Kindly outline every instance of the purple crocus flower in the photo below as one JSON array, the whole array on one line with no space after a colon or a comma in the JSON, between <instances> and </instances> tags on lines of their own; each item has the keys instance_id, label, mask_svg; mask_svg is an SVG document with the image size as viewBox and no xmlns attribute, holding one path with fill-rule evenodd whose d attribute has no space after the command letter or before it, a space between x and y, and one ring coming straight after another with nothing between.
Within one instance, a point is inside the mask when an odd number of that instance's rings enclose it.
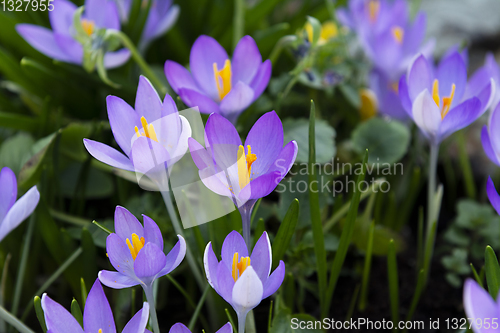
<instances>
[{"instance_id":1,"label":"purple crocus flower","mask_svg":"<svg viewBox=\"0 0 500 333\"><path fill-rule=\"evenodd\" d=\"M83 64L84 52L84 48L80 42L76 39L76 30L73 24L73 17L78 8L72 2L65 0L56 0L52 2L53 10L48 12L52 30L40 26L29 24L18 24L16 27L17 32L32 46L40 52L51 58L64 62L76 64ZM89 38L94 40L96 45L101 37L97 36L98 29L113 29L120 30L120 24L118 12L116 5L113 0L85 0L85 11L82 16L81 23L83 30ZM126 62L130 56L130 52L126 49L121 49L117 51L104 53L104 67L109 68L114 68L119 66Z\"/></svg>"},{"instance_id":2,"label":"purple crocus flower","mask_svg":"<svg viewBox=\"0 0 500 333\"><path fill-rule=\"evenodd\" d=\"M496 63L494 55L492 53L488 53L486 56L484 65L477 70L471 77L469 80L466 90L464 94L466 97L478 95L480 91L484 89L490 82L492 78L497 88L491 104L492 107L496 107L500 102L500 89L498 89L500 86L500 66Z\"/></svg>"},{"instance_id":3,"label":"purple crocus flower","mask_svg":"<svg viewBox=\"0 0 500 333\"><path fill-rule=\"evenodd\" d=\"M181 323L176 323L176 324L172 326L169 332L170 333L192 333L186 326ZM231 324L228 321L228 323L218 330L216 333L232 333L233 331Z\"/></svg>"},{"instance_id":4,"label":"purple crocus flower","mask_svg":"<svg viewBox=\"0 0 500 333\"><path fill-rule=\"evenodd\" d=\"M137 171L152 177L161 187L168 186L164 181L164 171L169 168L184 155L188 147L188 139L191 135L191 128L187 119L179 115L176 105L172 98L167 94L162 104L156 91L147 78L140 76L135 103L135 110L118 96L108 96L106 100L110 125L115 139L125 155L113 148L100 142L84 139L84 145L91 155L102 162L117 168L132 171Z\"/></svg>"},{"instance_id":5,"label":"purple crocus flower","mask_svg":"<svg viewBox=\"0 0 500 333\"><path fill-rule=\"evenodd\" d=\"M500 102L491 113L488 121L487 125L484 125L481 133L481 137L483 148L485 152L489 159L497 165L500 166L500 137L497 129L500 128Z\"/></svg>"},{"instance_id":6,"label":"purple crocus flower","mask_svg":"<svg viewBox=\"0 0 500 333\"><path fill-rule=\"evenodd\" d=\"M179 15L180 9L178 5L173 5L171 0L152 0L149 12L140 41L140 48L145 49L151 41L159 37L168 31L175 23ZM116 0L122 21L127 22L130 12L133 0Z\"/></svg>"},{"instance_id":7,"label":"purple crocus flower","mask_svg":"<svg viewBox=\"0 0 500 333\"><path fill-rule=\"evenodd\" d=\"M210 114L205 127L205 141L206 149L194 139L189 138L189 148L194 162L198 168L200 177L205 186L217 194L231 198L239 209L242 216L243 226L243 232L246 242L250 244L250 216L255 203L258 199L270 194L289 171L293 164L297 155L298 147L295 141L290 142L283 148L283 127L280 119L274 111L267 113L260 117L251 129L243 145L239 135L233 124L225 118L218 114Z\"/></svg>"},{"instance_id":8,"label":"purple crocus flower","mask_svg":"<svg viewBox=\"0 0 500 333\"><path fill-rule=\"evenodd\" d=\"M207 245L204 255L204 264L208 282L221 297L233 307L238 317L238 333L244 333L246 316L250 310L254 308L264 299L275 293L282 283L285 275L285 266L282 260L271 275L272 261L272 250L268 235L265 231L256 244L250 256L245 241L238 232L232 231L224 240L221 252L221 261L219 262L212 248L211 242Z\"/></svg>"},{"instance_id":9,"label":"purple crocus flower","mask_svg":"<svg viewBox=\"0 0 500 333\"><path fill-rule=\"evenodd\" d=\"M438 67L434 70L431 63L421 54L408 69L408 74L402 77L399 84L399 94L403 107L428 139L435 145L439 144L442 140L454 132L468 126L487 110L491 103L495 93L495 84L493 80L474 96L464 96L467 84L467 69L462 57L458 52L452 52L441 61Z\"/></svg>"},{"instance_id":10,"label":"purple crocus flower","mask_svg":"<svg viewBox=\"0 0 500 333\"><path fill-rule=\"evenodd\" d=\"M200 112L221 114L235 124L240 113L260 96L267 86L271 75L271 64L270 60L263 61L260 52L253 38L245 35L237 44L231 60L222 46L212 37L202 35L195 41L190 54L190 72L178 63L167 60L165 64L165 73L170 85L173 89L189 107L198 107Z\"/></svg>"},{"instance_id":11,"label":"purple crocus flower","mask_svg":"<svg viewBox=\"0 0 500 333\"><path fill-rule=\"evenodd\" d=\"M4 167L0 172L0 241L2 240L34 211L39 201L40 195L35 185L23 195L20 199L16 201L17 197L17 181L14 173L9 167Z\"/></svg>"},{"instance_id":12,"label":"purple crocus flower","mask_svg":"<svg viewBox=\"0 0 500 333\"><path fill-rule=\"evenodd\" d=\"M87 297L83 314L83 329L71 313L58 303L53 300L45 293L42 297L42 307L48 332L53 333L116 333L116 328L111 307L106 297L100 282L97 278ZM149 303L143 302L143 308L136 313L123 329L122 333L141 333L145 332L152 333L145 328L148 322Z\"/></svg>"},{"instance_id":13,"label":"purple crocus flower","mask_svg":"<svg viewBox=\"0 0 500 333\"><path fill-rule=\"evenodd\" d=\"M464 285L463 300L466 317L471 319L470 323L474 332L477 333L485 333L498 332L499 328L498 319L500 316L500 294L497 298L496 301L475 281L471 279L467 279ZM496 328L494 323L494 321L496 324ZM487 325L488 322L491 325Z\"/></svg>"},{"instance_id":14,"label":"purple crocus flower","mask_svg":"<svg viewBox=\"0 0 500 333\"><path fill-rule=\"evenodd\" d=\"M491 204L500 216L500 196L496 190L495 186L491 178L492 177L488 177L487 186L486 191L487 189L487 195L489 200Z\"/></svg>"},{"instance_id":15,"label":"purple crocus flower","mask_svg":"<svg viewBox=\"0 0 500 333\"><path fill-rule=\"evenodd\" d=\"M391 81L383 72L377 69L373 69L369 77L369 86L375 95L377 102L377 107L380 112L392 118L398 119L403 121L409 119L408 115L402 106L399 98L397 81L395 82Z\"/></svg>"}]
</instances>

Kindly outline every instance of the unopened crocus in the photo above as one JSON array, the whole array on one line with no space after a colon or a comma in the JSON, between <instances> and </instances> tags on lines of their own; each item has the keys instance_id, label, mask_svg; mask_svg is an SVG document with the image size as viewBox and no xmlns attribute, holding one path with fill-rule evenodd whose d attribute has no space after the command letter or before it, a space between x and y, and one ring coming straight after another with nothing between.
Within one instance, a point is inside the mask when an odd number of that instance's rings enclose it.
<instances>
[{"instance_id":1,"label":"unopened crocus","mask_svg":"<svg viewBox=\"0 0 500 333\"><path fill-rule=\"evenodd\" d=\"M97 278L87 297L83 314L83 328L70 312L58 303L51 299L47 294L43 294L41 303L48 332L53 333L115 333L117 332L111 307L106 297L100 282ZM142 309L138 311L126 325L121 333L136 333L151 332L145 328L149 318L149 304L144 301Z\"/></svg>"},{"instance_id":2,"label":"unopened crocus","mask_svg":"<svg viewBox=\"0 0 500 333\"><path fill-rule=\"evenodd\" d=\"M470 325L474 333L485 333L498 332L500 328L498 321L500 317L500 295L497 295L496 300L491 297L489 293L485 290L475 281L471 279L467 279L464 284L463 301L466 316L470 321Z\"/></svg>"},{"instance_id":3,"label":"unopened crocus","mask_svg":"<svg viewBox=\"0 0 500 333\"><path fill-rule=\"evenodd\" d=\"M261 301L276 292L283 282L285 271L285 266L282 260L271 275L272 261L272 251L269 238L266 232L260 237L250 255L244 240L238 232L232 231L224 240L221 252L221 261L219 262L212 248L211 242L207 245L204 255L204 263L206 275L209 283L220 296L233 307L238 317L238 333L244 333L246 317L249 311L256 307Z\"/></svg>"},{"instance_id":4,"label":"unopened crocus","mask_svg":"<svg viewBox=\"0 0 500 333\"><path fill-rule=\"evenodd\" d=\"M191 49L189 66L191 73L178 63L168 60L165 64L165 74L172 88L189 107L198 107L201 113L216 113L228 118L231 122L235 123L239 115L254 101L261 95L267 86L271 75L271 64L270 60L263 61L260 52L253 38L249 36L245 36L240 40L235 49L231 60L223 47L212 37L201 35L195 42Z\"/></svg>"},{"instance_id":5,"label":"unopened crocus","mask_svg":"<svg viewBox=\"0 0 500 333\"><path fill-rule=\"evenodd\" d=\"M34 186L23 195L20 199L16 201L17 197L17 181L14 173L9 167L4 167L0 172L0 241L4 239L7 235L21 223L30 215L31 215L38 204L40 196L36 186Z\"/></svg>"},{"instance_id":6,"label":"unopened crocus","mask_svg":"<svg viewBox=\"0 0 500 333\"><path fill-rule=\"evenodd\" d=\"M170 333L192 333L186 326L181 323L176 323L176 324L172 326L169 332ZM232 333L233 331L231 324L228 321L228 323L218 330L216 333Z\"/></svg>"},{"instance_id":7,"label":"unopened crocus","mask_svg":"<svg viewBox=\"0 0 500 333\"><path fill-rule=\"evenodd\" d=\"M56 0L49 5L53 6L53 10L48 12L52 30L40 26L29 24L18 24L16 27L17 32L32 46L40 52L53 59L64 62L76 64L84 65L84 48L88 47L92 48L99 47L103 44L101 30L104 29L111 29L120 30L120 22L117 7L114 1L110 0L85 0L85 9L80 21L81 26L77 27L73 26L74 18L77 8L71 1L63 0ZM105 68L112 68L120 66L128 60L130 56L130 52L126 49L122 49L112 52L105 52L103 62ZM78 31L81 31L88 45L82 45L81 40L78 36Z\"/></svg>"},{"instance_id":8,"label":"unopened crocus","mask_svg":"<svg viewBox=\"0 0 500 333\"><path fill-rule=\"evenodd\" d=\"M169 185L166 181L167 171L184 155L188 148L188 139L191 135L191 128L187 119L179 115L176 105L172 98L167 94L162 102L153 86L145 77L140 76L135 103L135 110L121 98L114 96L108 96L106 100L109 122L115 139L124 154L105 144L84 138L85 147L93 157L104 163L120 169L139 172L149 176L164 190Z\"/></svg>"},{"instance_id":9,"label":"unopened crocus","mask_svg":"<svg viewBox=\"0 0 500 333\"><path fill-rule=\"evenodd\" d=\"M419 56L408 69L407 75L402 77L399 84L399 94L403 107L424 134L430 141L432 145L436 146L444 139L454 132L467 126L473 122L487 110L490 105L495 94L495 84L493 79L481 90L474 96L464 96L467 84L467 69L462 57L458 52L452 52L441 61L435 70L432 65L423 55Z\"/></svg>"},{"instance_id":10,"label":"unopened crocus","mask_svg":"<svg viewBox=\"0 0 500 333\"><path fill-rule=\"evenodd\" d=\"M246 242L250 244L250 219L253 206L257 200L270 194L289 171L293 164L297 155L298 147L296 141L291 141L283 147L284 138L281 120L273 110L261 116L253 126L243 144L237 131L232 123L217 113L210 115L205 127L205 141L206 149L194 139L189 138L189 148L193 159L199 170L200 177L205 186L217 194L231 198L241 212L243 226L243 232Z\"/></svg>"},{"instance_id":11,"label":"unopened crocus","mask_svg":"<svg viewBox=\"0 0 500 333\"><path fill-rule=\"evenodd\" d=\"M117 271L101 270L98 275L101 282L111 288L120 289L139 285L143 288L150 306L150 310L154 328L157 333L157 323L153 291L153 283L156 279L168 274L180 264L186 254L186 244L184 238L178 234L178 241L168 254L164 254L164 246L162 234L156 223L149 217L143 214L144 226L140 223L136 217L123 207L117 206L115 211L114 222L115 232L108 235L106 242L106 249L110 262Z\"/></svg>"},{"instance_id":12,"label":"unopened crocus","mask_svg":"<svg viewBox=\"0 0 500 333\"><path fill-rule=\"evenodd\" d=\"M491 112L488 121L487 125L483 126L481 134L482 145L485 152L489 159L497 165L500 166L500 136L498 132L498 129L500 125L500 102Z\"/></svg>"}]
</instances>

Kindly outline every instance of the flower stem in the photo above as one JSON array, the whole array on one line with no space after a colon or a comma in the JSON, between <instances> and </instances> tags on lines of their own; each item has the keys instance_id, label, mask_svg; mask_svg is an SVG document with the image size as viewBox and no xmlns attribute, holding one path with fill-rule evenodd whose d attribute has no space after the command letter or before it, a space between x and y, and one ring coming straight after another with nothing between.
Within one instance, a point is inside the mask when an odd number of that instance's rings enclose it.
<instances>
[{"instance_id":1,"label":"flower stem","mask_svg":"<svg viewBox=\"0 0 500 333\"><path fill-rule=\"evenodd\" d=\"M238 311L237 315L238 319L238 333L244 333L245 331L245 326L247 314L246 312L244 313L239 313Z\"/></svg>"},{"instance_id":2,"label":"flower stem","mask_svg":"<svg viewBox=\"0 0 500 333\"><path fill-rule=\"evenodd\" d=\"M243 36L244 32L245 18L245 1L243 0L234 0L234 7L233 26L234 24L233 33L233 48L235 48L239 41Z\"/></svg>"},{"instance_id":3,"label":"flower stem","mask_svg":"<svg viewBox=\"0 0 500 333\"><path fill-rule=\"evenodd\" d=\"M151 284L150 286L143 286L143 287L150 309L151 325L152 323L154 333L160 333L160 332L156 311L155 304L155 300L153 292L153 288Z\"/></svg>"}]
</instances>

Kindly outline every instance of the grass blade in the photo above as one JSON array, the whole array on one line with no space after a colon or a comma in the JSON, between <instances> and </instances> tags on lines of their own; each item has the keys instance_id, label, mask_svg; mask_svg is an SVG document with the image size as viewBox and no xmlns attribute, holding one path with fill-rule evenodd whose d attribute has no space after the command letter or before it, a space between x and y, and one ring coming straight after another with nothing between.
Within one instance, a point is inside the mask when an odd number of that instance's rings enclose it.
<instances>
[{"instance_id":1,"label":"grass blade","mask_svg":"<svg viewBox=\"0 0 500 333\"><path fill-rule=\"evenodd\" d=\"M396 255L395 244L392 238L389 243L387 262L388 270L389 293L392 316L392 320L394 324L395 330L399 321L399 291L398 272Z\"/></svg>"},{"instance_id":2,"label":"grass blade","mask_svg":"<svg viewBox=\"0 0 500 333\"><path fill-rule=\"evenodd\" d=\"M38 296L37 295L34 299L34 305L37 318L44 333L48 332L47 331L46 322L45 323L44 313L41 304L41 298Z\"/></svg>"},{"instance_id":3,"label":"grass blade","mask_svg":"<svg viewBox=\"0 0 500 333\"><path fill-rule=\"evenodd\" d=\"M272 260L273 266L273 270L278 266L279 262L283 257L289 245L293 235L298 221L299 213L299 201L295 198L290 205L288 210L279 228L273 243L273 256Z\"/></svg>"},{"instance_id":4,"label":"grass blade","mask_svg":"<svg viewBox=\"0 0 500 333\"><path fill-rule=\"evenodd\" d=\"M369 233L367 249L365 256L365 261L364 265L362 282L361 289L361 294L358 308L361 312L366 308L368 293L368 286L371 267L373 243L375 224L373 221L370 226Z\"/></svg>"},{"instance_id":5,"label":"grass blade","mask_svg":"<svg viewBox=\"0 0 500 333\"><path fill-rule=\"evenodd\" d=\"M422 292L424 288L424 286L426 275L423 269L419 272L417 279L417 282L415 290L410 307L408 314L406 318L406 321L410 321L416 309Z\"/></svg>"},{"instance_id":6,"label":"grass blade","mask_svg":"<svg viewBox=\"0 0 500 333\"><path fill-rule=\"evenodd\" d=\"M77 300L73 298L72 302L71 303L71 312L73 316L78 322L83 329L83 315L80 307Z\"/></svg>"},{"instance_id":7,"label":"grass blade","mask_svg":"<svg viewBox=\"0 0 500 333\"><path fill-rule=\"evenodd\" d=\"M487 246L485 250L485 265L486 279L489 293L495 300L497 296L500 289L500 267L495 253L491 246Z\"/></svg>"}]
</instances>

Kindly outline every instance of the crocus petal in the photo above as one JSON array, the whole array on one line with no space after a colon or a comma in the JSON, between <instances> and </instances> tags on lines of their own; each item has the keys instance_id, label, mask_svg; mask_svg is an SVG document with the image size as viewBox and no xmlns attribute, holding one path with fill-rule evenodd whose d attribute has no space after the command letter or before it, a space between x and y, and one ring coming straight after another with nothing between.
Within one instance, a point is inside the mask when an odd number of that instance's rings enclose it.
<instances>
[{"instance_id":1,"label":"crocus petal","mask_svg":"<svg viewBox=\"0 0 500 333\"><path fill-rule=\"evenodd\" d=\"M145 117L148 122L152 122L162 117L162 102L157 92L154 88L150 81L145 77L141 75L139 79L139 83L136 96L135 106L135 110L139 115L141 117Z\"/></svg>"},{"instance_id":2,"label":"crocus petal","mask_svg":"<svg viewBox=\"0 0 500 333\"><path fill-rule=\"evenodd\" d=\"M233 331L233 329L229 321L228 323L227 323L216 332L217 333L232 333Z\"/></svg>"},{"instance_id":3,"label":"crocus petal","mask_svg":"<svg viewBox=\"0 0 500 333\"><path fill-rule=\"evenodd\" d=\"M114 1L110 0L85 0L85 16L89 19L93 21L97 27L102 28L113 29L120 30L120 23L118 10Z\"/></svg>"},{"instance_id":4,"label":"crocus petal","mask_svg":"<svg viewBox=\"0 0 500 333\"><path fill-rule=\"evenodd\" d=\"M106 285L108 287L115 289L122 289L131 287L140 284L139 280L130 277L119 272L113 271L102 270L98 273L98 277L102 284Z\"/></svg>"},{"instance_id":5,"label":"crocus petal","mask_svg":"<svg viewBox=\"0 0 500 333\"><path fill-rule=\"evenodd\" d=\"M209 113L219 113L219 105L215 102L208 96L201 93L197 91L186 88L180 88L178 92L179 95L186 105L190 107L197 107L201 113L211 114Z\"/></svg>"},{"instance_id":6,"label":"crocus petal","mask_svg":"<svg viewBox=\"0 0 500 333\"><path fill-rule=\"evenodd\" d=\"M415 100L412 108L413 118L418 127L422 130L425 135L430 138L435 138L438 133L441 122L441 115L440 111L438 107L432 98L428 90L426 89L421 92Z\"/></svg>"},{"instance_id":7,"label":"crocus petal","mask_svg":"<svg viewBox=\"0 0 500 333\"><path fill-rule=\"evenodd\" d=\"M146 326L148 322L149 316L149 304L146 302L143 303L143 308L136 313L131 320L127 323L122 332L123 333L141 333L145 332Z\"/></svg>"},{"instance_id":8,"label":"crocus petal","mask_svg":"<svg viewBox=\"0 0 500 333\"><path fill-rule=\"evenodd\" d=\"M134 171L134 167L128 157L123 154L115 149L109 146L99 142L87 139L83 139L85 147L90 154L95 158L100 161L106 164L117 168L126 170L130 171Z\"/></svg>"},{"instance_id":9,"label":"crocus petal","mask_svg":"<svg viewBox=\"0 0 500 333\"><path fill-rule=\"evenodd\" d=\"M481 115L488 109L489 109L495 97L496 87L495 81L491 78L489 83L478 93L476 97L480 100L481 106L480 115Z\"/></svg>"},{"instance_id":10,"label":"crocus petal","mask_svg":"<svg viewBox=\"0 0 500 333\"><path fill-rule=\"evenodd\" d=\"M168 59L165 63L164 71L168 81L173 90L178 94L181 88L192 90L201 93L200 89L197 85L189 71L181 65Z\"/></svg>"},{"instance_id":11,"label":"crocus petal","mask_svg":"<svg viewBox=\"0 0 500 333\"><path fill-rule=\"evenodd\" d=\"M0 225L0 241L8 234L14 229L30 215L31 215L38 203L40 198L40 194L38 191L36 186L34 186L29 190L17 201L14 204L8 211Z\"/></svg>"},{"instance_id":12,"label":"crocus petal","mask_svg":"<svg viewBox=\"0 0 500 333\"><path fill-rule=\"evenodd\" d=\"M236 312L241 313L245 313L254 308L261 302L263 294L263 284L254 270L252 266L248 266L245 270L235 283L233 288L232 295L232 304Z\"/></svg>"},{"instance_id":13,"label":"crocus petal","mask_svg":"<svg viewBox=\"0 0 500 333\"><path fill-rule=\"evenodd\" d=\"M169 331L169 333L191 333L191 332L186 326L181 323L177 323L173 325Z\"/></svg>"},{"instance_id":14,"label":"crocus petal","mask_svg":"<svg viewBox=\"0 0 500 333\"><path fill-rule=\"evenodd\" d=\"M254 92L254 100L256 99L263 93L267 86L271 77L272 67L271 61L268 59L261 64L250 85Z\"/></svg>"},{"instance_id":15,"label":"crocus petal","mask_svg":"<svg viewBox=\"0 0 500 333\"><path fill-rule=\"evenodd\" d=\"M110 262L117 271L132 278L135 278L135 274L133 268L134 261L131 254L130 250L125 241L120 238L116 233L111 233L113 234L108 235L106 241L106 249Z\"/></svg>"},{"instance_id":16,"label":"crocus petal","mask_svg":"<svg viewBox=\"0 0 500 333\"><path fill-rule=\"evenodd\" d=\"M87 332L98 332L101 328L103 333L116 333L116 329L113 314L109 303L105 295L99 279L96 280L88 295L85 305L83 316L84 327Z\"/></svg>"},{"instance_id":17,"label":"crocus petal","mask_svg":"<svg viewBox=\"0 0 500 333\"><path fill-rule=\"evenodd\" d=\"M54 39L57 44L62 52L72 59L74 63L81 63L83 58L83 48L81 44L70 35L54 32Z\"/></svg>"},{"instance_id":18,"label":"crocus petal","mask_svg":"<svg viewBox=\"0 0 500 333\"><path fill-rule=\"evenodd\" d=\"M144 174L153 175L159 172L164 173L166 172L170 161L170 157L167 150L159 143L143 136L134 141L131 153L131 157L135 170Z\"/></svg>"},{"instance_id":19,"label":"crocus petal","mask_svg":"<svg viewBox=\"0 0 500 333\"><path fill-rule=\"evenodd\" d=\"M219 263L215 254L213 250L211 242L209 242L206 247L204 254L204 266L207 279L212 288L217 289L216 285L217 281L216 276L217 278L217 268Z\"/></svg>"},{"instance_id":20,"label":"crocus petal","mask_svg":"<svg viewBox=\"0 0 500 333\"><path fill-rule=\"evenodd\" d=\"M63 307L58 303L54 301L44 293L41 301L45 319L47 329L51 332L56 333L64 333L69 332L80 333L84 333L83 329L74 317Z\"/></svg>"},{"instance_id":21,"label":"crocus petal","mask_svg":"<svg viewBox=\"0 0 500 333\"><path fill-rule=\"evenodd\" d=\"M255 245L251 255L251 264L257 274L263 283L266 281L269 276L271 270L272 258L272 253L270 241L267 232L264 232Z\"/></svg>"},{"instance_id":22,"label":"crocus petal","mask_svg":"<svg viewBox=\"0 0 500 333\"><path fill-rule=\"evenodd\" d=\"M248 250L244 240L240 233L233 230L225 239L223 243L221 253L222 261L231 272L234 254L238 253L239 257L248 257Z\"/></svg>"},{"instance_id":23,"label":"crocus petal","mask_svg":"<svg viewBox=\"0 0 500 333\"><path fill-rule=\"evenodd\" d=\"M298 151L298 147L297 143L293 140L286 145L281 151L275 161L270 167L267 172L270 173L270 172L279 171L282 179L286 175L293 165L295 161Z\"/></svg>"},{"instance_id":24,"label":"crocus petal","mask_svg":"<svg viewBox=\"0 0 500 333\"><path fill-rule=\"evenodd\" d=\"M218 69L222 69L226 60L228 59L227 53L217 41L211 37L203 35L198 37L191 49L190 58L190 68L194 78L198 84L211 99L217 100L219 97L214 74L213 64L216 63Z\"/></svg>"},{"instance_id":25,"label":"crocus petal","mask_svg":"<svg viewBox=\"0 0 500 333\"><path fill-rule=\"evenodd\" d=\"M143 227L137 218L125 208L121 206L117 206L115 210L114 221L115 232L124 242L128 237L130 240L133 233L137 234L140 238L145 236Z\"/></svg>"},{"instance_id":26,"label":"crocus petal","mask_svg":"<svg viewBox=\"0 0 500 333\"><path fill-rule=\"evenodd\" d=\"M162 250L163 250L164 243L163 245L163 239L162 234L158 226L152 219L147 216L143 214L144 228L144 234L145 242L150 242L155 244Z\"/></svg>"},{"instance_id":27,"label":"crocus petal","mask_svg":"<svg viewBox=\"0 0 500 333\"><path fill-rule=\"evenodd\" d=\"M234 126L231 122L222 116L217 114L211 114L207 121L205 128L205 137L206 135L205 145L211 149L215 163L223 170L228 168L236 163L237 159L237 152L241 142L239 135Z\"/></svg>"},{"instance_id":28,"label":"crocus petal","mask_svg":"<svg viewBox=\"0 0 500 333\"><path fill-rule=\"evenodd\" d=\"M15 202L17 197L17 182L16 177L13 171L9 167L4 167L0 172L0 221L2 221L8 211L12 206Z\"/></svg>"},{"instance_id":29,"label":"crocus petal","mask_svg":"<svg viewBox=\"0 0 500 333\"><path fill-rule=\"evenodd\" d=\"M489 318L498 318L498 309L496 304L489 294L474 281L471 279L467 279L464 286L464 292L463 296L465 312L468 318L482 318L480 319ZM481 326L477 326L475 320L472 320L474 332L479 333L496 332L496 329L485 329Z\"/></svg>"},{"instance_id":30,"label":"crocus petal","mask_svg":"<svg viewBox=\"0 0 500 333\"><path fill-rule=\"evenodd\" d=\"M156 26L156 30L152 36L153 39L162 35L170 29L176 22L178 18L180 11L180 7L177 5L173 5L163 17L157 24Z\"/></svg>"},{"instance_id":31,"label":"crocus petal","mask_svg":"<svg viewBox=\"0 0 500 333\"><path fill-rule=\"evenodd\" d=\"M458 52L454 52L442 60L437 69L437 78L439 82L439 92L441 96L449 96L451 92L452 86L454 83L456 88L455 91L452 106L457 105L462 99L465 90L467 79L467 71L466 66L462 58Z\"/></svg>"},{"instance_id":32,"label":"crocus petal","mask_svg":"<svg viewBox=\"0 0 500 333\"><path fill-rule=\"evenodd\" d=\"M223 196L232 197L233 195L229 188L230 188L227 178L226 171L221 171L217 172L212 168L209 167L199 171L199 175L201 180L206 187L215 193Z\"/></svg>"},{"instance_id":33,"label":"crocus petal","mask_svg":"<svg viewBox=\"0 0 500 333\"><path fill-rule=\"evenodd\" d=\"M247 35L240 39L235 48L232 59L232 81L234 86L240 81L248 85L250 85L262 62L262 58L259 50L253 38Z\"/></svg>"},{"instance_id":34,"label":"crocus petal","mask_svg":"<svg viewBox=\"0 0 500 333\"><path fill-rule=\"evenodd\" d=\"M440 138L443 139L450 135L452 133L465 127L469 125L477 119L481 114L481 103L478 98L474 97L470 99L463 102L450 110L446 116L443 119L440 126Z\"/></svg>"},{"instance_id":35,"label":"crocus petal","mask_svg":"<svg viewBox=\"0 0 500 333\"><path fill-rule=\"evenodd\" d=\"M151 243L146 243L143 248L139 252L134 263L134 270L136 275L140 278L145 279L143 278L153 277L157 274L164 268L166 263L166 259L165 255L161 249L155 244Z\"/></svg>"},{"instance_id":36,"label":"crocus petal","mask_svg":"<svg viewBox=\"0 0 500 333\"><path fill-rule=\"evenodd\" d=\"M136 126L141 127L140 119L138 115L131 106L127 104L124 100L115 96L108 96L106 99L108 116L112 132L117 143L127 156L130 156L132 138L136 135L134 129Z\"/></svg>"},{"instance_id":37,"label":"crocus petal","mask_svg":"<svg viewBox=\"0 0 500 333\"><path fill-rule=\"evenodd\" d=\"M257 160L252 165L252 173L256 175L261 175L269 169L270 165L274 163L277 157L282 150L284 137L283 132L283 127L280 119L274 110L260 117L255 123L251 129L245 141L245 149L249 144L251 148L251 152L257 156Z\"/></svg>"},{"instance_id":38,"label":"crocus petal","mask_svg":"<svg viewBox=\"0 0 500 333\"><path fill-rule=\"evenodd\" d=\"M410 117L413 118L412 107L412 103L409 95L408 86L406 80L406 76L404 75L399 79L398 93L401 103L401 104L403 108Z\"/></svg>"},{"instance_id":39,"label":"crocus petal","mask_svg":"<svg viewBox=\"0 0 500 333\"><path fill-rule=\"evenodd\" d=\"M481 134L481 139L483 148L486 154L491 161L500 166L500 161L497 156L491 144L488 131L486 124L482 129Z\"/></svg>"},{"instance_id":40,"label":"crocus petal","mask_svg":"<svg viewBox=\"0 0 500 333\"><path fill-rule=\"evenodd\" d=\"M217 266L217 272L216 276L217 282L216 286L217 286L216 292L227 302L232 305L232 297L233 289L235 282L232 276L231 271L222 263Z\"/></svg>"},{"instance_id":41,"label":"crocus petal","mask_svg":"<svg viewBox=\"0 0 500 333\"><path fill-rule=\"evenodd\" d=\"M168 274L176 268L181 263L185 256L186 252L186 242L182 236L178 235L178 241L172 249L167 255L165 264L160 273L159 276L162 276Z\"/></svg>"},{"instance_id":42,"label":"crocus petal","mask_svg":"<svg viewBox=\"0 0 500 333\"><path fill-rule=\"evenodd\" d=\"M284 279L285 273L285 267L284 262L280 260L280 262L278 266L274 271L269 277L264 284L264 289L262 299L266 298L275 293L277 290L281 285Z\"/></svg>"},{"instance_id":43,"label":"crocus petal","mask_svg":"<svg viewBox=\"0 0 500 333\"><path fill-rule=\"evenodd\" d=\"M188 142L189 148L191 156L194 162L198 169L202 170L213 164L211 160L211 156L203 146L194 139L189 137Z\"/></svg>"},{"instance_id":44,"label":"crocus petal","mask_svg":"<svg viewBox=\"0 0 500 333\"><path fill-rule=\"evenodd\" d=\"M496 129L500 128L500 102L491 113L488 124L488 129L490 141L494 151L496 152L500 152L500 131L496 130Z\"/></svg>"},{"instance_id":45,"label":"crocus petal","mask_svg":"<svg viewBox=\"0 0 500 333\"><path fill-rule=\"evenodd\" d=\"M57 0L54 5L53 10L48 13L51 26L54 32L57 32L63 34L70 35L73 22L73 15L77 8L72 2L64 0Z\"/></svg>"},{"instance_id":46,"label":"crocus petal","mask_svg":"<svg viewBox=\"0 0 500 333\"><path fill-rule=\"evenodd\" d=\"M220 113L229 119L233 120L234 124L239 114L249 106L253 102L254 98L254 93L252 89L246 84L240 81L234 86L231 90L223 99L220 103Z\"/></svg>"},{"instance_id":47,"label":"crocus petal","mask_svg":"<svg viewBox=\"0 0 500 333\"><path fill-rule=\"evenodd\" d=\"M421 45L424 38L427 24L427 18L424 12L419 12L414 19L411 27L406 29L404 33L403 44L403 48L405 53L415 53L420 45Z\"/></svg>"},{"instance_id":48,"label":"crocus petal","mask_svg":"<svg viewBox=\"0 0 500 333\"><path fill-rule=\"evenodd\" d=\"M61 61L71 63L79 63L78 59L74 59L62 51L56 42L52 31L46 28L34 25L28 24L17 24L16 27L17 32L34 48L45 55L51 58Z\"/></svg>"},{"instance_id":49,"label":"crocus petal","mask_svg":"<svg viewBox=\"0 0 500 333\"><path fill-rule=\"evenodd\" d=\"M105 53L104 58L104 64L105 68L109 68L110 69L118 67L122 65L127 62L131 55L130 51L127 49L122 49L113 52L109 52Z\"/></svg>"},{"instance_id":50,"label":"crocus petal","mask_svg":"<svg viewBox=\"0 0 500 333\"><path fill-rule=\"evenodd\" d=\"M499 215L500 215L500 197L491 178L492 177L488 177L487 186L487 194L490 202Z\"/></svg>"},{"instance_id":51,"label":"crocus petal","mask_svg":"<svg viewBox=\"0 0 500 333\"><path fill-rule=\"evenodd\" d=\"M177 138L177 144L174 151L169 151L170 159L170 166L171 166L183 157L186 153L189 147L188 143L188 139L190 139L192 135L192 130L189 122L184 116L180 116L176 119L179 119L181 124L181 131ZM171 147L167 146L167 150Z\"/></svg>"},{"instance_id":52,"label":"crocus petal","mask_svg":"<svg viewBox=\"0 0 500 333\"><path fill-rule=\"evenodd\" d=\"M252 199L258 199L266 196L270 194L276 187L283 177L279 171L275 171L263 175L258 177L254 179L247 185L242 189L238 196L243 200L243 198L247 200Z\"/></svg>"},{"instance_id":53,"label":"crocus petal","mask_svg":"<svg viewBox=\"0 0 500 333\"><path fill-rule=\"evenodd\" d=\"M425 89L430 90L432 85L432 79L433 77L431 68L429 63L424 56L420 55L414 62L410 68L408 76L408 90L410 99L414 101Z\"/></svg>"}]
</instances>

